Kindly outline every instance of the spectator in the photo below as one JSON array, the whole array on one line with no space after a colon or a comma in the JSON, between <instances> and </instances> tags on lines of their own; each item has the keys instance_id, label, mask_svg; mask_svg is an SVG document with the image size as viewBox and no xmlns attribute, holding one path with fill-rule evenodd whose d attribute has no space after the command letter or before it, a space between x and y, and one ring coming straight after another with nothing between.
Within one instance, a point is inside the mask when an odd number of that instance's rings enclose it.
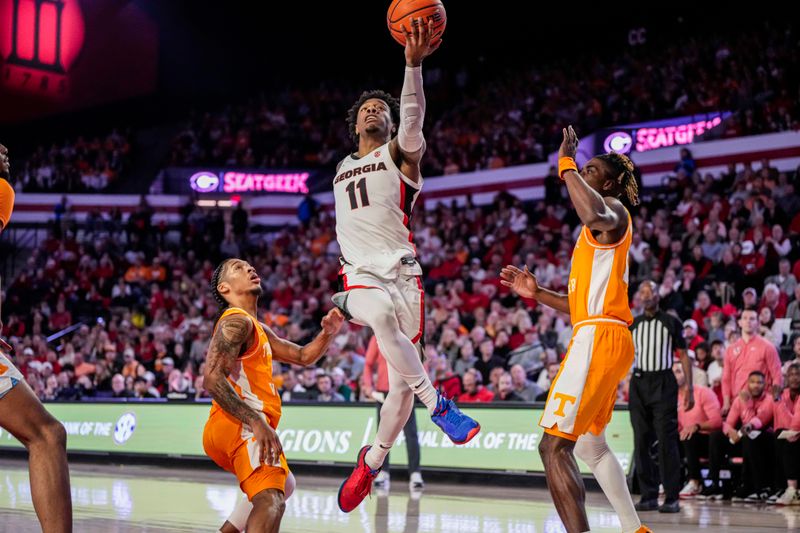
<instances>
[{"instance_id":1,"label":"spectator","mask_svg":"<svg viewBox=\"0 0 800 533\"><path fill-rule=\"evenodd\" d=\"M775 318L782 318L785 316L787 309L787 296L779 291L778 286L773 283L765 285L763 297L758 308L768 307L772 311Z\"/></svg>"},{"instance_id":2,"label":"spectator","mask_svg":"<svg viewBox=\"0 0 800 533\"><path fill-rule=\"evenodd\" d=\"M766 387L764 374L757 370L749 373L747 388L742 390L733 403L723 426L723 432L734 446L741 441L744 463L744 479L733 501L765 502L771 495L772 472L770 458L772 453L773 439L772 428L774 404L771 396L765 392ZM709 476L713 481L717 480L719 460L712 459L712 470L714 474ZM724 438L714 446L718 451L726 448Z\"/></svg>"},{"instance_id":3,"label":"spectator","mask_svg":"<svg viewBox=\"0 0 800 533\"><path fill-rule=\"evenodd\" d=\"M477 361L477 359L474 354L473 342L467 341L461 346L459 353L459 357L455 362L454 369L454 373L459 376L463 377L468 370L472 369Z\"/></svg>"},{"instance_id":4,"label":"spectator","mask_svg":"<svg viewBox=\"0 0 800 533\"><path fill-rule=\"evenodd\" d=\"M129 398L134 397L130 390L126 387L125 377L121 374L115 374L112 379L112 386L113 398Z\"/></svg>"},{"instance_id":5,"label":"spectator","mask_svg":"<svg viewBox=\"0 0 800 533\"><path fill-rule=\"evenodd\" d=\"M330 375L326 374L317 375L317 386L319 393L316 400L322 402L343 402L345 401L343 396L337 392L333 390L333 381Z\"/></svg>"},{"instance_id":6,"label":"spectator","mask_svg":"<svg viewBox=\"0 0 800 533\"><path fill-rule=\"evenodd\" d=\"M480 372L475 369L470 369L463 377L463 386L464 392L458 397L458 401L462 403L483 402L490 402L494 400L494 395L482 385L483 380Z\"/></svg>"},{"instance_id":7,"label":"spectator","mask_svg":"<svg viewBox=\"0 0 800 533\"><path fill-rule=\"evenodd\" d=\"M333 389L343 397L346 402L351 401L353 390L346 382L346 374L339 366L332 369L330 374L333 382Z\"/></svg>"},{"instance_id":8,"label":"spectator","mask_svg":"<svg viewBox=\"0 0 800 533\"><path fill-rule=\"evenodd\" d=\"M759 334L766 340L775 346L781 346L783 339L783 332L780 323L776 322L774 314L771 308L766 305L759 310Z\"/></svg>"},{"instance_id":9,"label":"spectator","mask_svg":"<svg viewBox=\"0 0 800 533\"><path fill-rule=\"evenodd\" d=\"M776 440L777 469L776 486L779 490L767 502L780 505L795 505L800 503L800 492L798 492L798 480L800 476L800 434L790 438ZM788 367L786 379L787 386L783 391L779 399L775 402L774 413L775 436L779 436L784 431L800 431L800 364L794 363Z\"/></svg>"},{"instance_id":10,"label":"spectator","mask_svg":"<svg viewBox=\"0 0 800 533\"><path fill-rule=\"evenodd\" d=\"M764 386L772 389L772 395L777 397L782 387L781 363L776 348L757 333L758 329L758 315L755 309L744 309L741 314L738 322L741 329L741 338L729 346L726 350L723 367L722 387L723 403L723 416L727 415L735 398L746 388L751 372L764 370Z\"/></svg>"},{"instance_id":11,"label":"spectator","mask_svg":"<svg viewBox=\"0 0 800 533\"><path fill-rule=\"evenodd\" d=\"M150 392L147 381L144 377L140 376L134 377L134 397L138 399L150 399L158 397Z\"/></svg>"},{"instance_id":12,"label":"spectator","mask_svg":"<svg viewBox=\"0 0 800 533\"><path fill-rule=\"evenodd\" d=\"M482 376L482 382L488 381L492 370L496 368L505 368L505 361L494 353L494 342L490 339L485 339L479 344L480 359L475 362L473 368L480 372Z\"/></svg>"},{"instance_id":13,"label":"spectator","mask_svg":"<svg viewBox=\"0 0 800 533\"><path fill-rule=\"evenodd\" d=\"M785 318L790 319L793 323L797 323L800 319L800 283L794 287L794 300L788 305L786 314Z\"/></svg>"},{"instance_id":14,"label":"spectator","mask_svg":"<svg viewBox=\"0 0 800 533\"><path fill-rule=\"evenodd\" d=\"M497 388L497 391L494 396L493 401L498 402L524 402L525 400L514 391L514 388L511 375L507 372L503 372L499 377Z\"/></svg>"},{"instance_id":15,"label":"spectator","mask_svg":"<svg viewBox=\"0 0 800 533\"><path fill-rule=\"evenodd\" d=\"M434 383L434 387L447 398L457 398L462 394L461 378L452 371L448 358L444 356L439 356L434 360L433 364L435 368Z\"/></svg>"},{"instance_id":16,"label":"spectator","mask_svg":"<svg viewBox=\"0 0 800 533\"><path fill-rule=\"evenodd\" d=\"M794 338L792 345L792 353L793 359L791 359L785 363L784 363L782 371L783 375L786 376L788 372L789 367L793 364L800 364L800 334Z\"/></svg>"},{"instance_id":17,"label":"spectator","mask_svg":"<svg viewBox=\"0 0 800 533\"><path fill-rule=\"evenodd\" d=\"M283 402L290 402L294 400L294 395L298 393L305 393L306 390L297 380L296 374L294 370L289 370L284 373L282 386L279 391L279 393Z\"/></svg>"},{"instance_id":18,"label":"spectator","mask_svg":"<svg viewBox=\"0 0 800 533\"><path fill-rule=\"evenodd\" d=\"M683 322L683 337L687 346L688 350L695 350L697 346L706 340L698 334L698 323L693 319L689 319Z\"/></svg>"},{"instance_id":19,"label":"spectator","mask_svg":"<svg viewBox=\"0 0 800 533\"><path fill-rule=\"evenodd\" d=\"M797 280L791 272L791 263L788 259L784 258L779 261L779 270L777 274L767 277L765 281L765 286L770 285L775 285L783 295L793 295L798 284Z\"/></svg>"},{"instance_id":20,"label":"spectator","mask_svg":"<svg viewBox=\"0 0 800 533\"><path fill-rule=\"evenodd\" d=\"M515 393L525 402L534 402L541 395L546 392L535 383L529 380L523 366L519 364L516 364L511 367L510 372L512 380L512 385Z\"/></svg>"},{"instance_id":21,"label":"spectator","mask_svg":"<svg viewBox=\"0 0 800 533\"><path fill-rule=\"evenodd\" d=\"M545 369L541 372L537 382L538 387L545 391L536 398L537 401L546 401L552 381L553 381L560 370L561 366L559 362L550 362Z\"/></svg>"},{"instance_id":22,"label":"spectator","mask_svg":"<svg viewBox=\"0 0 800 533\"><path fill-rule=\"evenodd\" d=\"M702 493L704 497L717 493L718 488L714 486L703 488L700 463L700 458L708 458L711 435L721 431L722 426L721 407L717 397L710 388L695 383L693 387L694 391L694 406L688 411L684 409L685 397L688 392L688 388L683 369L680 364L674 364L673 371L679 387L678 408L678 415L679 437L688 465L689 480L680 492L680 499L692 498Z\"/></svg>"}]
</instances>

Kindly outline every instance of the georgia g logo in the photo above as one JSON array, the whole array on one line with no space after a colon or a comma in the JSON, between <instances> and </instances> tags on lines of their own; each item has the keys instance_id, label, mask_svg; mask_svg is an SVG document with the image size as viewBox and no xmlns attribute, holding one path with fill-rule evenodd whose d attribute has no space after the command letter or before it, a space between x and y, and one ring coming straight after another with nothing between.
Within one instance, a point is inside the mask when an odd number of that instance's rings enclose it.
<instances>
[{"instance_id":1,"label":"georgia g logo","mask_svg":"<svg viewBox=\"0 0 800 533\"><path fill-rule=\"evenodd\" d=\"M136 426L136 417L134 413L130 412L122 415L117 421L114 428L113 439L116 444L121 445L128 441L134 433Z\"/></svg>"}]
</instances>

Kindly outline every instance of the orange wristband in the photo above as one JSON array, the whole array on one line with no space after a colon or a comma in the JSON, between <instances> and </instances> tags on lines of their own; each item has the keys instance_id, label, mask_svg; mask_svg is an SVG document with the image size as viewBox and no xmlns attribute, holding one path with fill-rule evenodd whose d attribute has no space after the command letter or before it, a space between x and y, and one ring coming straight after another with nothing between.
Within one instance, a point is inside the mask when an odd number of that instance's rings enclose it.
<instances>
[{"instance_id":1,"label":"orange wristband","mask_svg":"<svg viewBox=\"0 0 800 533\"><path fill-rule=\"evenodd\" d=\"M561 157L558 161L558 176L564 181L563 174L564 172L569 170L578 171L578 168L576 164L574 159L570 157Z\"/></svg>"},{"instance_id":2,"label":"orange wristband","mask_svg":"<svg viewBox=\"0 0 800 533\"><path fill-rule=\"evenodd\" d=\"M7 227L8 223L9 222L13 211L15 195L12 186L4 179L0 178L0 222L3 228Z\"/></svg>"}]
</instances>

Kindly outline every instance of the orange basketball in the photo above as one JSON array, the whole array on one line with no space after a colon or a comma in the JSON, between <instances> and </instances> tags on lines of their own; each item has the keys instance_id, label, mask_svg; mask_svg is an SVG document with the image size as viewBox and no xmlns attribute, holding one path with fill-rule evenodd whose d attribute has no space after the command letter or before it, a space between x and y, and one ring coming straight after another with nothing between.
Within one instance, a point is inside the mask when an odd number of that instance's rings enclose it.
<instances>
[{"instance_id":1,"label":"orange basketball","mask_svg":"<svg viewBox=\"0 0 800 533\"><path fill-rule=\"evenodd\" d=\"M387 24L393 38L404 47L406 43L403 27L409 32L419 17L427 24L429 20L434 20L432 44L438 42L441 38L446 26L446 12L441 0L392 0L387 13Z\"/></svg>"}]
</instances>

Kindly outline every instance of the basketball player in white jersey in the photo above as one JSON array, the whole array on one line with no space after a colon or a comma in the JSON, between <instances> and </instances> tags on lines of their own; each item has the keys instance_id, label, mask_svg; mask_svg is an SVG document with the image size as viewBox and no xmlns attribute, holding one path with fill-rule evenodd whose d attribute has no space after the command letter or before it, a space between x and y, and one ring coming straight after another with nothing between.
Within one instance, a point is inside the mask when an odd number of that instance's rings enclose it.
<instances>
[{"instance_id":1,"label":"basketball player in white jersey","mask_svg":"<svg viewBox=\"0 0 800 533\"><path fill-rule=\"evenodd\" d=\"M360 504L369 492L387 454L410 416L416 395L428 409L434 421L455 444L465 444L477 434L480 427L474 420L460 412L453 402L441 396L433 386L421 362L419 343L422 339L424 319L424 293L409 219L423 183L419 164L426 148L422 132L425 109L421 68L421 61L437 49L441 41L431 45L432 21L426 24L419 18L411 30L406 32L406 68L400 102L382 91L364 92L349 112L348 125L358 149L339 164L334 181L337 238L341 249L340 291L333 300L354 323L368 326L374 331L380 350L388 361L390 389L381 411L381 418L374 444L361 449L353 472L340 488L338 502L343 511L350 512Z\"/></svg>"},{"instance_id":2,"label":"basketball player in white jersey","mask_svg":"<svg viewBox=\"0 0 800 533\"><path fill-rule=\"evenodd\" d=\"M69 474L66 450L66 433L63 425L48 412L25 381L24 377L8 358L12 348L0 338L0 427L6 430L21 442L28 451L31 498L43 533L60 533L72 531L72 509ZM6 147L0 144L0 233L8 226L13 210L15 196L13 188L8 182L10 167ZM0 313L0 330L2 330L2 317Z\"/></svg>"}]
</instances>

